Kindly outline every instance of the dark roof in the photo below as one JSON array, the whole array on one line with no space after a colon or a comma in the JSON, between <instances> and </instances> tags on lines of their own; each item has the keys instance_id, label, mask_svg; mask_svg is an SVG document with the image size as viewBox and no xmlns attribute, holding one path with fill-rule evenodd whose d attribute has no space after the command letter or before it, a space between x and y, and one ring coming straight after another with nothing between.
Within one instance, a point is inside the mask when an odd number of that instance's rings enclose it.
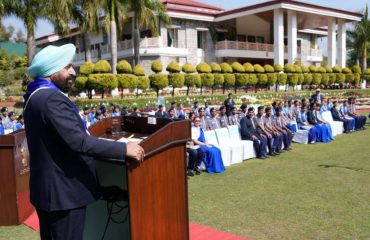
<instances>
[{"instance_id":1,"label":"dark roof","mask_svg":"<svg viewBox=\"0 0 370 240\"><path fill-rule=\"evenodd\" d=\"M164 4L169 4L167 3L180 5L187 6L196 7L208 9L220 11L223 11L224 9L211 5L205 4L197 1L189 0L162 0L161 2Z\"/></svg>"}]
</instances>

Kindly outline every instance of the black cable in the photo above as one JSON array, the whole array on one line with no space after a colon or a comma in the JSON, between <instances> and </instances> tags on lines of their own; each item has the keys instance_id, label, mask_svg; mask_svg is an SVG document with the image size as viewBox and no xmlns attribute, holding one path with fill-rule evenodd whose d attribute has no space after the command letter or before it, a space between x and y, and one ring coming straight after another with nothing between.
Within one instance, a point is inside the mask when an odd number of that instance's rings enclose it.
<instances>
[{"instance_id":1,"label":"black cable","mask_svg":"<svg viewBox=\"0 0 370 240\"><path fill-rule=\"evenodd\" d=\"M128 218L129 212L128 210L125 216L121 221L118 221L112 217L115 215L121 212L125 209L128 209L128 204L127 204L124 206L119 205L117 202L113 202L109 203L107 200L106 204L107 212L108 212L108 216L104 231L103 235L101 239L102 240L104 240L107 230L109 226L110 221L111 221L116 224L123 224ZM119 208L120 209L114 212L113 211L113 206L115 206Z\"/></svg>"},{"instance_id":2,"label":"black cable","mask_svg":"<svg viewBox=\"0 0 370 240\"><path fill-rule=\"evenodd\" d=\"M104 231L103 235L102 236L101 240L104 240L109 224L110 221L113 208L113 203L111 203L111 208L109 209L109 203L107 201L106 205L109 210L108 213L109 213L108 216Z\"/></svg>"}]
</instances>

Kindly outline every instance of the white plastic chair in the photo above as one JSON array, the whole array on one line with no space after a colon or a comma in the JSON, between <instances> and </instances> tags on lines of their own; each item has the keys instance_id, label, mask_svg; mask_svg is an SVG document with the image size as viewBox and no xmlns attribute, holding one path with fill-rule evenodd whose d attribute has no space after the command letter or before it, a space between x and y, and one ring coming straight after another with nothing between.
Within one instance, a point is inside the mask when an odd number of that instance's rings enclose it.
<instances>
[{"instance_id":1,"label":"white plastic chair","mask_svg":"<svg viewBox=\"0 0 370 240\"><path fill-rule=\"evenodd\" d=\"M331 127L333 136L335 136L343 133L344 129L343 124L343 122L339 121L334 121L333 119L330 111L325 111L323 112L322 113L322 117L325 121L329 122L329 123Z\"/></svg>"},{"instance_id":2,"label":"white plastic chair","mask_svg":"<svg viewBox=\"0 0 370 240\"><path fill-rule=\"evenodd\" d=\"M225 166L230 166L231 164L232 157L231 152L231 147L222 145L219 145L218 140L216 134L214 130L209 130L211 131L206 131L204 132L205 138L208 142L208 143L213 145L217 147L221 150L221 154L224 165Z\"/></svg>"},{"instance_id":3,"label":"white plastic chair","mask_svg":"<svg viewBox=\"0 0 370 240\"><path fill-rule=\"evenodd\" d=\"M243 144L240 142L232 141L232 139L231 139L227 128L221 128L215 130L217 136L218 142L220 146L226 146L231 147L231 164L240 163L243 161Z\"/></svg>"},{"instance_id":4,"label":"white plastic chair","mask_svg":"<svg viewBox=\"0 0 370 240\"><path fill-rule=\"evenodd\" d=\"M304 144L308 144L309 131L307 130L297 130L297 131L294 135L292 141L298 143Z\"/></svg>"},{"instance_id":5,"label":"white plastic chair","mask_svg":"<svg viewBox=\"0 0 370 240\"><path fill-rule=\"evenodd\" d=\"M253 141L247 140L242 140L241 137L239 130L239 127L235 125L236 126L230 126L228 129L231 140L231 142L241 142L243 145L243 160L251 159L256 157L256 155L253 144Z\"/></svg>"}]
</instances>

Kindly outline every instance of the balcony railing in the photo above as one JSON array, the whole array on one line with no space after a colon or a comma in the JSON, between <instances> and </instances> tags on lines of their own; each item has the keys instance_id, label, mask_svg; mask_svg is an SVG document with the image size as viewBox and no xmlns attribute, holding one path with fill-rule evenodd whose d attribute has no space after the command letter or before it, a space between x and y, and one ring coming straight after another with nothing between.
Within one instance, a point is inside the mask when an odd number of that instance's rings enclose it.
<instances>
[{"instance_id":1,"label":"balcony railing","mask_svg":"<svg viewBox=\"0 0 370 240\"><path fill-rule=\"evenodd\" d=\"M317 49L311 48L310 51L310 56L317 57L321 57L323 56L322 49Z\"/></svg>"},{"instance_id":2,"label":"balcony railing","mask_svg":"<svg viewBox=\"0 0 370 240\"><path fill-rule=\"evenodd\" d=\"M224 50L228 49L237 50L243 50L258 51L273 52L274 50L274 45L272 44L258 43L249 42L237 41L232 41L224 40L226 41L221 41L217 42L216 46L216 50ZM284 46L284 51L288 53L288 46ZM299 53L301 52L301 48L299 47L298 46L297 51Z\"/></svg>"}]
</instances>

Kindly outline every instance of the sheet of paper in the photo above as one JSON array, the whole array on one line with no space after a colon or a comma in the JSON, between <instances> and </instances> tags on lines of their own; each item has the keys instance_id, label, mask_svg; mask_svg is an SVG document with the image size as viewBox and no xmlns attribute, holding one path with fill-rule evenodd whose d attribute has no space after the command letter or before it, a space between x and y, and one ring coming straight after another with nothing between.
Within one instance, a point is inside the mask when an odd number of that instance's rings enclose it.
<instances>
[{"instance_id":1,"label":"sheet of paper","mask_svg":"<svg viewBox=\"0 0 370 240\"><path fill-rule=\"evenodd\" d=\"M140 142L144 139L134 138L128 138L122 137L124 138L120 138L120 139L116 141L119 142L125 142L126 143L136 141L136 142Z\"/></svg>"},{"instance_id":2,"label":"sheet of paper","mask_svg":"<svg viewBox=\"0 0 370 240\"><path fill-rule=\"evenodd\" d=\"M156 125L157 124L156 119L155 117L148 117L148 124Z\"/></svg>"}]
</instances>

